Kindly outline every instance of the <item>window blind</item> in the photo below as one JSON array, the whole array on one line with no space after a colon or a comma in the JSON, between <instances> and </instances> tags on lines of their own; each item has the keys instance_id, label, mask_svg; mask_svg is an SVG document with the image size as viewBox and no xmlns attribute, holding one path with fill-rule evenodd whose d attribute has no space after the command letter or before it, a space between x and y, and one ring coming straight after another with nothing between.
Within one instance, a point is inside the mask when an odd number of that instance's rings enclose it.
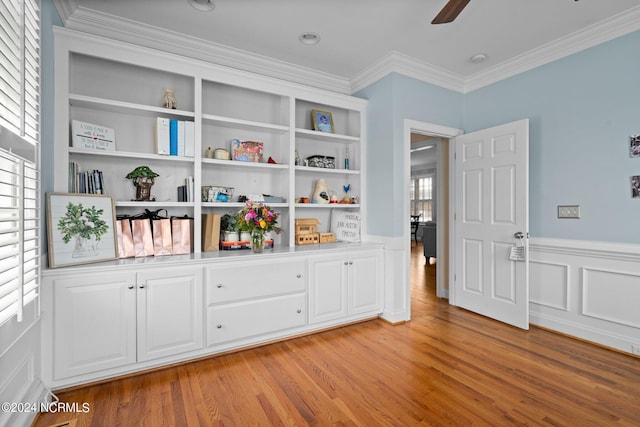
<instances>
[{"instance_id":1,"label":"window blind","mask_svg":"<svg viewBox=\"0 0 640 427\"><path fill-rule=\"evenodd\" d=\"M38 297L40 269L40 181L39 162L40 118L40 41L39 2L35 0L0 0L0 325L15 316L21 321L23 306Z\"/></svg>"}]
</instances>

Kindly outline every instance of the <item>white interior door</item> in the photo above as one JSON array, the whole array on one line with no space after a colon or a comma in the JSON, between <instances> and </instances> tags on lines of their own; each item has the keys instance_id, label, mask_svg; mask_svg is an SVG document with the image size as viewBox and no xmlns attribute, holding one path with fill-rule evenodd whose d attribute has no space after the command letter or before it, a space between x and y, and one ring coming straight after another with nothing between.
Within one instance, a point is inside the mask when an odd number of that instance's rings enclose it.
<instances>
[{"instance_id":1,"label":"white interior door","mask_svg":"<svg viewBox=\"0 0 640 427\"><path fill-rule=\"evenodd\" d=\"M528 238L528 153L529 123L526 119L507 124L459 136L455 140L455 205L454 228L454 293L453 304L481 314L524 329L529 328ZM511 249L517 244L525 247L524 261L514 261L510 259ZM523 239L515 238L516 233L522 233Z\"/></svg>"}]
</instances>

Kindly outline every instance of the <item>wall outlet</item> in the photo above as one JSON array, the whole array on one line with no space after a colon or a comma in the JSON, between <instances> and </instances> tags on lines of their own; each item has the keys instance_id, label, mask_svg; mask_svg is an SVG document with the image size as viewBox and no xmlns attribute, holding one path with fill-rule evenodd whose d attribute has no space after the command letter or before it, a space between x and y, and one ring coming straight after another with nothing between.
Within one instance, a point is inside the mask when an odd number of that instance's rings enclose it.
<instances>
[{"instance_id":1,"label":"wall outlet","mask_svg":"<svg viewBox=\"0 0 640 427\"><path fill-rule=\"evenodd\" d=\"M563 219L580 219L580 205L559 205L558 210L557 217Z\"/></svg>"},{"instance_id":2,"label":"wall outlet","mask_svg":"<svg viewBox=\"0 0 640 427\"><path fill-rule=\"evenodd\" d=\"M632 354L640 356L640 344L632 344L631 349Z\"/></svg>"}]
</instances>

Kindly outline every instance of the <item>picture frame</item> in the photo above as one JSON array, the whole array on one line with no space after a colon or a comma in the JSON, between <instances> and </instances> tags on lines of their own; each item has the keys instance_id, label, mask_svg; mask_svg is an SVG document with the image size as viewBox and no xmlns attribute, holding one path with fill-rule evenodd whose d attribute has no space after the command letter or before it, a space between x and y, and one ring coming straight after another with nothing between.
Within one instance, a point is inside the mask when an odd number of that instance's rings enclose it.
<instances>
[{"instance_id":1,"label":"picture frame","mask_svg":"<svg viewBox=\"0 0 640 427\"><path fill-rule=\"evenodd\" d=\"M636 158L640 157L640 134L638 134L630 136L629 149L629 156L632 158Z\"/></svg>"},{"instance_id":2,"label":"picture frame","mask_svg":"<svg viewBox=\"0 0 640 427\"><path fill-rule=\"evenodd\" d=\"M53 268L112 260L116 259L118 254L115 215L115 202L112 196L104 195L68 193L47 193L46 206L49 268Z\"/></svg>"},{"instance_id":3,"label":"picture frame","mask_svg":"<svg viewBox=\"0 0 640 427\"><path fill-rule=\"evenodd\" d=\"M640 175L636 175L631 177L631 195L632 199L640 199Z\"/></svg>"},{"instance_id":4,"label":"picture frame","mask_svg":"<svg viewBox=\"0 0 640 427\"><path fill-rule=\"evenodd\" d=\"M334 133L334 124L333 120L332 113L327 111L317 110L313 109L311 113L312 115L313 129L316 131Z\"/></svg>"}]
</instances>

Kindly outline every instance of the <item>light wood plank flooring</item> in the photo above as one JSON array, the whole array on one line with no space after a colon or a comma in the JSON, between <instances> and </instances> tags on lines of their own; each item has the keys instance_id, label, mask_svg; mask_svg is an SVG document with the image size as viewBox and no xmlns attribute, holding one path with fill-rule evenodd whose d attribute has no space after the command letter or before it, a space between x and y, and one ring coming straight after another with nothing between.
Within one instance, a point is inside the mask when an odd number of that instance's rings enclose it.
<instances>
[{"instance_id":1,"label":"light wood plank flooring","mask_svg":"<svg viewBox=\"0 0 640 427\"><path fill-rule=\"evenodd\" d=\"M59 397L66 402L89 402L91 410L86 414L42 414L34 425L40 427L75 418L78 426L392 426L510 426L514 425L575 426L640 426L640 359L536 328L523 331L448 305L447 301L435 298L435 266L425 266L420 244L412 247L412 321L394 326L379 319L300 338L61 393Z\"/></svg>"}]
</instances>

